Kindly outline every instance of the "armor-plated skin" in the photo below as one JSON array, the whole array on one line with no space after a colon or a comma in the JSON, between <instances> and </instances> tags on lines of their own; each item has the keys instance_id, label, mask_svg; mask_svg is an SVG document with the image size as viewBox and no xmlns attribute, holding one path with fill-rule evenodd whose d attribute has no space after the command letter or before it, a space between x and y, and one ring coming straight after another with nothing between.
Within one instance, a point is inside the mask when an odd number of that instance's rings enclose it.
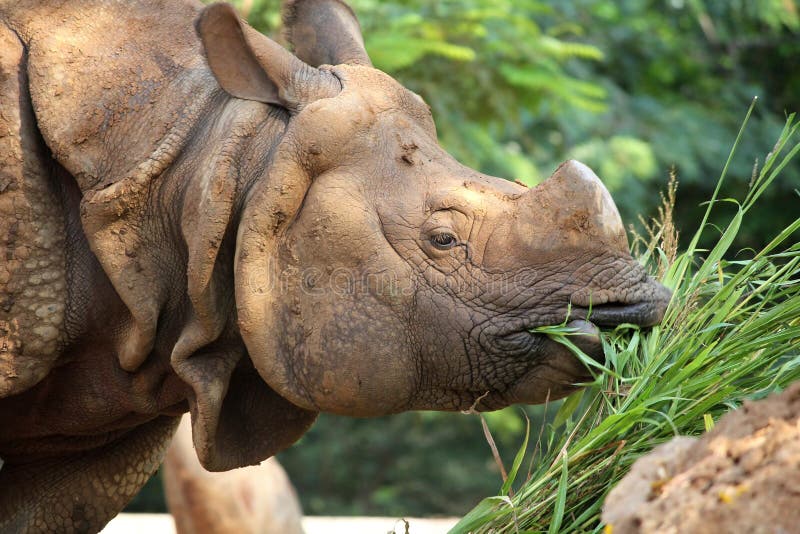
<instances>
[{"instance_id":1,"label":"armor-plated skin","mask_svg":"<svg viewBox=\"0 0 800 534\"><path fill-rule=\"evenodd\" d=\"M563 396L588 376L585 368L563 347L529 329L568 321L583 333L575 342L594 358L603 356L595 325L656 324L664 313L670 292L650 279L629 253L623 227L609 194L592 171L576 161L563 164L551 179L532 190L461 166L439 147L429 110L421 98L371 66L351 10L335 0L299 0L288 5L285 18L297 57L242 23L227 5L204 6L190 0L68 1L0 0L0 415L0 531L93 531L116 514L157 468L180 414L191 411L193 440L201 464L213 471L257 463L299 439L320 411L362 416L416 409L487 409Z\"/></svg>"}]
</instances>

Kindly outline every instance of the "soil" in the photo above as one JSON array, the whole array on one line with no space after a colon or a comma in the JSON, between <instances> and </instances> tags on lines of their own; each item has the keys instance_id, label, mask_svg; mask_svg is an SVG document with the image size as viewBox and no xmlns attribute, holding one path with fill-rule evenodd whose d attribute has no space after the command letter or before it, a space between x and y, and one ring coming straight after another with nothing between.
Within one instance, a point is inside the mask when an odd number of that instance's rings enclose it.
<instances>
[{"instance_id":1,"label":"soil","mask_svg":"<svg viewBox=\"0 0 800 534\"><path fill-rule=\"evenodd\" d=\"M776 534L798 532L800 528L800 382L781 393L756 402L745 402L743 407L722 417L713 430L699 438L678 437L658 447L635 463L631 470L611 492L604 503L603 520L613 534L727 533L731 532L764 533Z\"/></svg>"}]
</instances>

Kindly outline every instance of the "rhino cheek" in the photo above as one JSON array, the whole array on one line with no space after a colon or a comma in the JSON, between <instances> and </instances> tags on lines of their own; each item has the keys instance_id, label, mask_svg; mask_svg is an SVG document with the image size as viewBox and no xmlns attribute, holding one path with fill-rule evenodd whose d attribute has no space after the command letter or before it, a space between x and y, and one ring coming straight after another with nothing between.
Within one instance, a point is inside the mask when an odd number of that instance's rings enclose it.
<instances>
[{"instance_id":1,"label":"rhino cheek","mask_svg":"<svg viewBox=\"0 0 800 534\"><path fill-rule=\"evenodd\" d=\"M305 409L354 416L384 415L408 409L408 401L418 380L408 325L402 318L410 288L404 287L401 269L379 254L371 257L377 263L347 268L325 269L331 262L326 251L311 239L297 240L291 256L296 256L305 268L287 268L288 260L268 262L273 267L239 271L241 275L249 274L258 280L240 284L237 293L241 331L254 365L264 380L278 393L292 403ZM399 274L387 279L367 273L386 271L388 265L390 272ZM299 232L305 223L301 218L296 226Z\"/></svg>"},{"instance_id":2,"label":"rhino cheek","mask_svg":"<svg viewBox=\"0 0 800 534\"><path fill-rule=\"evenodd\" d=\"M284 377L281 392L290 401L301 406L310 405L316 410L351 416L374 416L394 413L407 409L407 400L412 393L415 376L404 351L408 344L403 327L381 318L367 298L360 302L346 301L308 302L307 305L316 311L305 326L295 325L307 333L300 342L288 342L282 351L280 374Z\"/></svg>"}]
</instances>

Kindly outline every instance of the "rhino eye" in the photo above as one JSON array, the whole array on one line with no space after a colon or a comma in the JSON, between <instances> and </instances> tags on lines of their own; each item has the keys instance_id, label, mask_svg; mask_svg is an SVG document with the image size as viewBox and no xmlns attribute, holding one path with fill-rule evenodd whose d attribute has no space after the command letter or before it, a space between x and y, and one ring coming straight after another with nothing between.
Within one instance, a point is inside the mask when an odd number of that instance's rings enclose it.
<instances>
[{"instance_id":1,"label":"rhino eye","mask_svg":"<svg viewBox=\"0 0 800 534\"><path fill-rule=\"evenodd\" d=\"M457 239L453 234L447 233L438 233L433 235L430 239L431 242L434 247L440 250L447 250L454 247L457 243Z\"/></svg>"}]
</instances>

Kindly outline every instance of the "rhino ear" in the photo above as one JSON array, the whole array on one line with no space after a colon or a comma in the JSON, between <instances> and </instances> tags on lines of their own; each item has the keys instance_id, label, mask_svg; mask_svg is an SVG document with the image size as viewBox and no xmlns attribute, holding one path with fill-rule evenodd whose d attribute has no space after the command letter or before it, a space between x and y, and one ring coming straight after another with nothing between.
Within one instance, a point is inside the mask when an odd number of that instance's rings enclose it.
<instances>
[{"instance_id":1,"label":"rhino ear","mask_svg":"<svg viewBox=\"0 0 800 534\"><path fill-rule=\"evenodd\" d=\"M202 41L209 66L217 80L225 91L238 98L258 101L281 106L293 111L297 111L312 101L322 98L334 96L340 92L341 86L337 79L327 72L320 71L306 64L279 45L242 22L230 4L217 3L208 6L202 11L196 23L196 29Z\"/></svg>"},{"instance_id":2,"label":"rhino ear","mask_svg":"<svg viewBox=\"0 0 800 534\"><path fill-rule=\"evenodd\" d=\"M372 66L371 62L366 52L358 20L350 7L338 0L291 0L285 3L283 17L287 40L293 45L297 57L312 66L345 64Z\"/></svg>"}]
</instances>

